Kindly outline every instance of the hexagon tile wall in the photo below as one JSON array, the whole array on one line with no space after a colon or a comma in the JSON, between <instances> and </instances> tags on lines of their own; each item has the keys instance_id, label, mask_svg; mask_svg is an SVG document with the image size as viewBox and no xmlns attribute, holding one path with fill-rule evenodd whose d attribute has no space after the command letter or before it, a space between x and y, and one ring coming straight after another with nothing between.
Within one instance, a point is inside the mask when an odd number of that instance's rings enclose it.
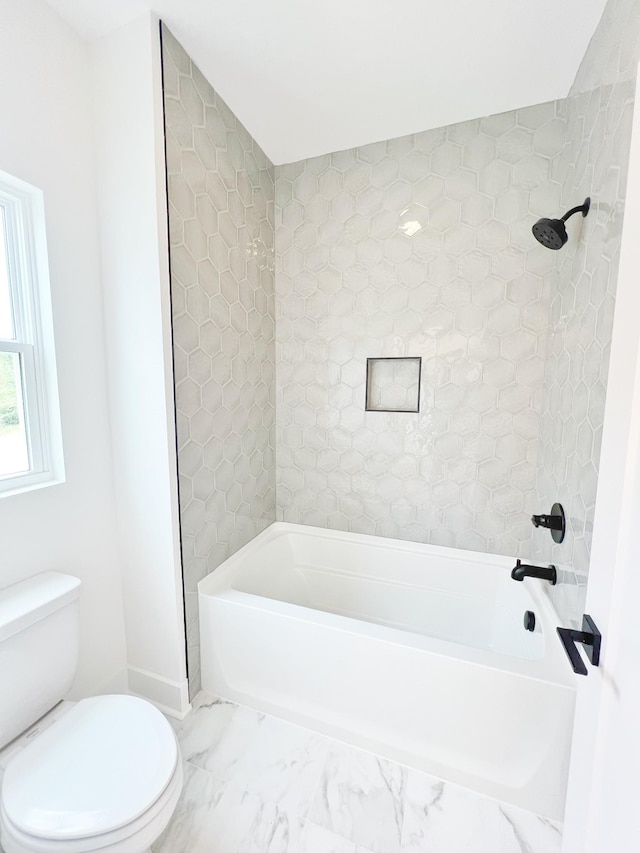
<instances>
[{"instance_id":1,"label":"hexagon tile wall","mask_svg":"<svg viewBox=\"0 0 640 853\"><path fill-rule=\"evenodd\" d=\"M561 499L568 517L568 533L562 545L555 545L549 536L533 533L533 558L561 567L561 582L549 592L564 620L579 626L585 605L611 339L635 91L635 78L640 56L640 4L635 0L617 0L609 3L579 71L571 96L561 105L567 120L566 145L554 165L554 175L561 183L560 210L591 194L594 203L587 219L573 226L573 237L559 255L552 284L548 350L536 481L537 506L545 513L555 500Z\"/></svg>"},{"instance_id":2,"label":"hexagon tile wall","mask_svg":"<svg viewBox=\"0 0 640 853\"><path fill-rule=\"evenodd\" d=\"M187 628L187 647L190 693L196 695L200 682L197 582L275 519L274 401L273 166L203 77L168 30L163 27L163 56L170 232L170 251L182 552Z\"/></svg>"},{"instance_id":3,"label":"hexagon tile wall","mask_svg":"<svg viewBox=\"0 0 640 853\"><path fill-rule=\"evenodd\" d=\"M552 179L552 160L563 150L566 126L557 104L552 103L276 168L278 517L285 520L514 555L524 554L530 538L550 299L549 273L554 269L555 255L537 244L529 233L533 220L559 210L561 186ZM421 414L365 412L366 359L383 356L422 356Z\"/></svg>"}]
</instances>

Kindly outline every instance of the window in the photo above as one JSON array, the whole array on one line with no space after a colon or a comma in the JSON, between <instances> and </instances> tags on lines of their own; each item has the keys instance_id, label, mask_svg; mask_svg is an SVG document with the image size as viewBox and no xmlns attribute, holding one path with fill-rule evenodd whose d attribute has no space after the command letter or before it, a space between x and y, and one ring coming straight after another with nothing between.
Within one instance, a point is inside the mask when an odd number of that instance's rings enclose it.
<instances>
[{"instance_id":1,"label":"window","mask_svg":"<svg viewBox=\"0 0 640 853\"><path fill-rule=\"evenodd\" d=\"M0 495L63 479L59 415L44 223L44 206L40 191L0 171Z\"/></svg>"}]
</instances>

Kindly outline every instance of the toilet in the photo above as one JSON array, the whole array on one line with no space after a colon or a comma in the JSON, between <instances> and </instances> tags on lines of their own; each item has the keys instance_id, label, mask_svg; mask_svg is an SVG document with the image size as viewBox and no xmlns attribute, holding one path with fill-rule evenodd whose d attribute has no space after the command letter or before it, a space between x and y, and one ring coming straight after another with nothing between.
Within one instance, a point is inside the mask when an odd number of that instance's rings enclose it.
<instances>
[{"instance_id":1,"label":"toilet","mask_svg":"<svg viewBox=\"0 0 640 853\"><path fill-rule=\"evenodd\" d=\"M130 695L104 695L61 704L72 683L76 671L79 647L79 579L61 573L47 572L0 591L0 751L0 766L4 767L0 791L0 846L5 853L145 853L165 829L177 805L183 783L181 755L173 729L159 710L145 700Z\"/></svg>"}]
</instances>

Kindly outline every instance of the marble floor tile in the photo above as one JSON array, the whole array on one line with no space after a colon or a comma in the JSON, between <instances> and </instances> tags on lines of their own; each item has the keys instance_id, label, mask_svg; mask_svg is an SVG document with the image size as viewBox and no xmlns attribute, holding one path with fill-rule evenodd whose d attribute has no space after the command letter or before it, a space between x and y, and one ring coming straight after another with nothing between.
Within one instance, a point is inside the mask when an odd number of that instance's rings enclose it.
<instances>
[{"instance_id":1,"label":"marble floor tile","mask_svg":"<svg viewBox=\"0 0 640 853\"><path fill-rule=\"evenodd\" d=\"M192 710L183 721L178 722L172 721L180 743L183 758L199 766L214 752L223 734L237 714L238 706L233 703L211 697L201 692L192 703Z\"/></svg>"},{"instance_id":2,"label":"marble floor tile","mask_svg":"<svg viewBox=\"0 0 640 853\"><path fill-rule=\"evenodd\" d=\"M407 794L402 839L402 853L505 853L560 853L562 835L558 825L534 814L502 804L468 790L410 769L407 786Z\"/></svg>"},{"instance_id":3,"label":"marble floor tile","mask_svg":"<svg viewBox=\"0 0 640 853\"><path fill-rule=\"evenodd\" d=\"M209 699L200 699L190 719L184 721L178 732L184 759L219 778L232 782L247 791L257 795L266 802L271 802L286 810L294 811L302 817L306 817L317 789L324 764L328 742L325 738L299 726L242 707Z\"/></svg>"},{"instance_id":4,"label":"marble floor tile","mask_svg":"<svg viewBox=\"0 0 640 853\"><path fill-rule=\"evenodd\" d=\"M407 772L405 768L369 753L332 742L329 747L320 785L309 815L311 821L375 853L399 853L400 849Z\"/></svg>"},{"instance_id":5,"label":"marble floor tile","mask_svg":"<svg viewBox=\"0 0 640 853\"><path fill-rule=\"evenodd\" d=\"M185 764L184 784L181 796L169 826L152 847L153 853L173 853L178 850L205 851L210 833L209 825L216 806L224 793L225 783L189 764Z\"/></svg>"},{"instance_id":6,"label":"marble floor tile","mask_svg":"<svg viewBox=\"0 0 640 853\"><path fill-rule=\"evenodd\" d=\"M301 844L302 844L300 853L357 853L357 847L353 842L312 823L308 822L303 829Z\"/></svg>"},{"instance_id":7,"label":"marble floor tile","mask_svg":"<svg viewBox=\"0 0 640 853\"><path fill-rule=\"evenodd\" d=\"M153 853L234 853L300 853L303 822L298 816L280 809L274 803L266 803L257 796L229 782L224 782L195 766L187 764L184 790L173 819L166 831L152 847Z\"/></svg>"},{"instance_id":8,"label":"marble floor tile","mask_svg":"<svg viewBox=\"0 0 640 853\"><path fill-rule=\"evenodd\" d=\"M502 844L502 853L560 853L562 845L562 830L561 825L530 812L503 804L498 804L502 819L500 825Z\"/></svg>"},{"instance_id":9,"label":"marble floor tile","mask_svg":"<svg viewBox=\"0 0 640 853\"><path fill-rule=\"evenodd\" d=\"M408 776L406 804L402 836L402 853L484 853L501 853L500 815L497 803L474 793L425 774L410 770Z\"/></svg>"},{"instance_id":10,"label":"marble floor tile","mask_svg":"<svg viewBox=\"0 0 640 853\"><path fill-rule=\"evenodd\" d=\"M338 835L309 821L305 825L302 833L300 853L372 853L363 847L357 845L353 842Z\"/></svg>"}]
</instances>

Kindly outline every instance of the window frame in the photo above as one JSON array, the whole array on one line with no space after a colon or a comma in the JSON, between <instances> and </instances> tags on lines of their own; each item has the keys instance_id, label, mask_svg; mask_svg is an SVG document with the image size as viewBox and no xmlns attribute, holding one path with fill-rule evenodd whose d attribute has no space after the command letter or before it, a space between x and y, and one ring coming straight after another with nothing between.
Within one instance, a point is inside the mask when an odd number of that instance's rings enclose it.
<instances>
[{"instance_id":1,"label":"window frame","mask_svg":"<svg viewBox=\"0 0 640 853\"><path fill-rule=\"evenodd\" d=\"M45 227L43 194L40 190L0 170L0 204L4 211L4 233L0 237L5 240L8 279L14 335L12 339L0 338L0 351L19 354L22 389L21 401L30 467L28 471L0 476L0 497L37 487L63 481L64 477L58 396Z\"/></svg>"}]
</instances>

